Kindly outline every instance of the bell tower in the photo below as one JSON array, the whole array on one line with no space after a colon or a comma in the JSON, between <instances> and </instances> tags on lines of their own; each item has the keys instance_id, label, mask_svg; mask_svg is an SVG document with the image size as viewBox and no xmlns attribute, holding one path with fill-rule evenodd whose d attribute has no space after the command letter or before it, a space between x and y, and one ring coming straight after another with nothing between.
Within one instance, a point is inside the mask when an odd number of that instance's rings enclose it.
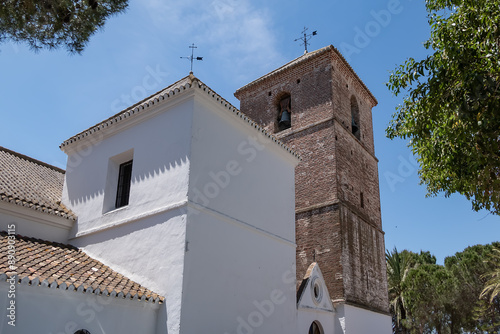
<instances>
[{"instance_id":1,"label":"bell tower","mask_svg":"<svg viewBox=\"0 0 500 334\"><path fill-rule=\"evenodd\" d=\"M240 101L240 110L276 136L299 154L303 160L295 169L296 209L296 244L297 284L300 284L310 264L316 261L321 269L338 318L344 317L342 331L350 320L356 328L354 317L366 312L380 318L384 329L379 331L372 327L372 332L384 332L387 326L390 333L385 256L384 234L381 221L377 160L374 150L372 118L372 109L378 102L337 49L331 45L316 51L307 53L237 90L235 95Z\"/></svg>"}]
</instances>

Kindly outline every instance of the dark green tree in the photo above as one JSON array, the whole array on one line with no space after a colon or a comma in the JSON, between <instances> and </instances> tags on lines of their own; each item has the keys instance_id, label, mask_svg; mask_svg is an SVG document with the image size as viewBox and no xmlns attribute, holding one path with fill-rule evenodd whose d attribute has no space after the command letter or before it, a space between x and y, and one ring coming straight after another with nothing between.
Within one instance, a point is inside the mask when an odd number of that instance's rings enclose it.
<instances>
[{"instance_id":1,"label":"dark green tree","mask_svg":"<svg viewBox=\"0 0 500 334\"><path fill-rule=\"evenodd\" d=\"M486 281L484 275L490 270L491 266L486 262L493 249L493 245L475 245L467 248L445 259L445 267L456 279L460 283L454 293L453 304L449 312L453 314L457 324L466 331L471 332L477 331L481 326L481 322L490 322L491 318L487 313L492 310L485 308L481 316L483 320L479 321L479 315L478 311L482 303L479 297Z\"/></svg>"},{"instance_id":2,"label":"dark green tree","mask_svg":"<svg viewBox=\"0 0 500 334\"><path fill-rule=\"evenodd\" d=\"M428 252L421 251L419 254L406 250L399 252L396 247L392 252L386 251L387 274L390 310L393 322L393 333L410 333L412 321L409 312L410 306L405 299L408 294L408 285L406 281L409 273L411 270L421 265L436 263L436 258Z\"/></svg>"},{"instance_id":3,"label":"dark green tree","mask_svg":"<svg viewBox=\"0 0 500 334\"><path fill-rule=\"evenodd\" d=\"M0 2L0 43L7 41L26 42L35 51L43 48L54 49L64 46L71 53L81 53L94 33L103 27L107 18L111 16L122 12L127 8L128 0L5 0Z\"/></svg>"},{"instance_id":4,"label":"dark green tree","mask_svg":"<svg viewBox=\"0 0 500 334\"><path fill-rule=\"evenodd\" d=\"M443 192L447 197L453 193L460 193L470 200L474 210L486 209L500 216L500 0L427 0L426 4L432 36L423 44L430 54L423 60L408 59L391 74L387 86L396 95L405 94L404 101L397 109L387 130L388 137L392 139L397 137L409 140L409 146L420 164L419 172L421 183L426 185L429 197Z\"/></svg>"},{"instance_id":5,"label":"dark green tree","mask_svg":"<svg viewBox=\"0 0 500 334\"><path fill-rule=\"evenodd\" d=\"M447 269L440 265L427 263L419 265L409 271L408 276L403 286L404 290L404 297L408 306L408 318L406 325L412 333L459 333L454 329L457 325L451 311L454 302L453 297L456 292L458 283Z\"/></svg>"},{"instance_id":6,"label":"dark green tree","mask_svg":"<svg viewBox=\"0 0 500 334\"><path fill-rule=\"evenodd\" d=\"M435 256L427 252L414 253L405 250L399 253L395 248L392 252L386 251L388 288L389 292L390 309L393 319L393 333L445 333L449 334L468 333L500 333L500 297L497 293L498 283L498 269L500 265L500 243L495 242L490 245L479 245L473 246L446 258L444 266L437 265Z\"/></svg>"},{"instance_id":7,"label":"dark green tree","mask_svg":"<svg viewBox=\"0 0 500 334\"><path fill-rule=\"evenodd\" d=\"M452 256L446 258L444 267L436 264L436 258L428 252L413 253L405 250L399 253L396 249L391 253L387 252L388 282L391 312L393 316L393 333L447 333L451 334L460 333L498 333L500 329L500 296L490 294L495 293L497 286L497 279L500 256L500 243L496 242L490 245L478 245L466 248ZM406 267L405 271L398 269L405 275L399 275L402 279L394 280L396 268ZM401 308L400 314L404 314L398 324L394 305ZM394 289L394 282L399 282L398 289ZM401 302L395 303L396 299Z\"/></svg>"}]
</instances>

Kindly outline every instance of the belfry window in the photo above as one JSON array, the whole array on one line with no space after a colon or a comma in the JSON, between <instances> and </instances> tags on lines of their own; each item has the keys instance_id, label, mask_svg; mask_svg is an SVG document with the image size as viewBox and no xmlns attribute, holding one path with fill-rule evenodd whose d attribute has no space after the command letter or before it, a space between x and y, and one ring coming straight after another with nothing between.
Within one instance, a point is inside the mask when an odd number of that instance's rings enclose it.
<instances>
[{"instance_id":1,"label":"belfry window","mask_svg":"<svg viewBox=\"0 0 500 334\"><path fill-rule=\"evenodd\" d=\"M355 97L353 95L351 98L351 127L352 133L359 141L360 139L360 117L358 104Z\"/></svg>"},{"instance_id":2,"label":"belfry window","mask_svg":"<svg viewBox=\"0 0 500 334\"><path fill-rule=\"evenodd\" d=\"M132 167L132 160L129 161L121 164L120 163L119 170L118 184L117 191L116 202L115 207L118 208L128 205L129 201L130 187L131 183Z\"/></svg>"},{"instance_id":3,"label":"belfry window","mask_svg":"<svg viewBox=\"0 0 500 334\"><path fill-rule=\"evenodd\" d=\"M289 94L285 94L280 100L278 106L278 117L277 115L278 127L279 131L282 131L291 127L291 98Z\"/></svg>"}]
</instances>

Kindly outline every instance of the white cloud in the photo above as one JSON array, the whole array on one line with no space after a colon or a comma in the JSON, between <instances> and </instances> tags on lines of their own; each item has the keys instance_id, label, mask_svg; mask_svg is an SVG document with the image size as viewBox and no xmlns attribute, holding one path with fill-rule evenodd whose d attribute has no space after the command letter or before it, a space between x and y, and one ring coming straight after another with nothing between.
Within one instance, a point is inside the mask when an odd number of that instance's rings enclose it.
<instances>
[{"instance_id":1,"label":"white cloud","mask_svg":"<svg viewBox=\"0 0 500 334\"><path fill-rule=\"evenodd\" d=\"M273 20L269 10L264 7L256 7L255 3L248 0L185 0L181 2L176 2L157 0L149 0L147 4L148 12L154 24L162 33L169 35L178 42L195 42L198 46L208 48L203 54L210 57L212 62L225 71L229 71L239 76L253 76L255 72L261 73L272 68L281 62L282 58L276 47L276 38L273 28Z\"/></svg>"}]
</instances>

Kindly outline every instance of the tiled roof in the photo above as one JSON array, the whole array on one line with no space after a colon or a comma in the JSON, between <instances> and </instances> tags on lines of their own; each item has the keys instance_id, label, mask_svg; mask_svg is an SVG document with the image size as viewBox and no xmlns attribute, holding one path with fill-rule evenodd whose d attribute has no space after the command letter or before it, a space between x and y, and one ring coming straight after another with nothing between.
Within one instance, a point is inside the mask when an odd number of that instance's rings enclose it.
<instances>
[{"instance_id":1,"label":"tiled roof","mask_svg":"<svg viewBox=\"0 0 500 334\"><path fill-rule=\"evenodd\" d=\"M347 68L358 81L373 101L375 105L378 103L376 99L371 92L350 65L345 59L339 50L334 47L333 45L329 45L320 49L307 53L299 57L263 76L253 81L242 87L235 92L235 95L237 95L248 88L253 86L267 79L268 78L306 61L319 56L327 52L333 52Z\"/></svg>"},{"instance_id":2,"label":"tiled roof","mask_svg":"<svg viewBox=\"0 0 500 334\"><path fill-rule=\"evenodd\" d=\"M7 149L0 146L0 200L69 219L76 220L75 215L61 203L61 198L64 180L64 170L58 168Z\"/></svg>"},{"instance_id":3,"label":"tiled roof","mask_svg":"<svg viewBox=\"0 0 500 334\"><path fill-rule=\"evenodd\" d=\"M10 235L3 230L0 234L0 281L4 281L16 274L18 283L48 288L58 288L64 290L89 293L119 298L133 299L155 303L162 303L164 298L111 269L100 262L92 258L76 247L17 235ZM15 268L10 268L8 262L8 241L15 237L15 255L16 259Z\"/></svg>"},{"instance_id":4,"label":"tiled roof","mask_svg":"<svg viewBox=\"0 0 500 334\"><path fill-rule=\"evenodd\" d=\"M118 113L88 129L81 132L63 142L59 147L65 151L65 147L86 137L104 129L116 123L121 122L147 111L150 107L192 88L200 89L213 99L221 104L227 110L240 118L258 131L262 133L295 157L300 159L297 153L285 145L279 140L247 116L242 113L230 103L202 82L191 73L191 74L169 86L137 103Z\"/></svg>"}]
</instances>

